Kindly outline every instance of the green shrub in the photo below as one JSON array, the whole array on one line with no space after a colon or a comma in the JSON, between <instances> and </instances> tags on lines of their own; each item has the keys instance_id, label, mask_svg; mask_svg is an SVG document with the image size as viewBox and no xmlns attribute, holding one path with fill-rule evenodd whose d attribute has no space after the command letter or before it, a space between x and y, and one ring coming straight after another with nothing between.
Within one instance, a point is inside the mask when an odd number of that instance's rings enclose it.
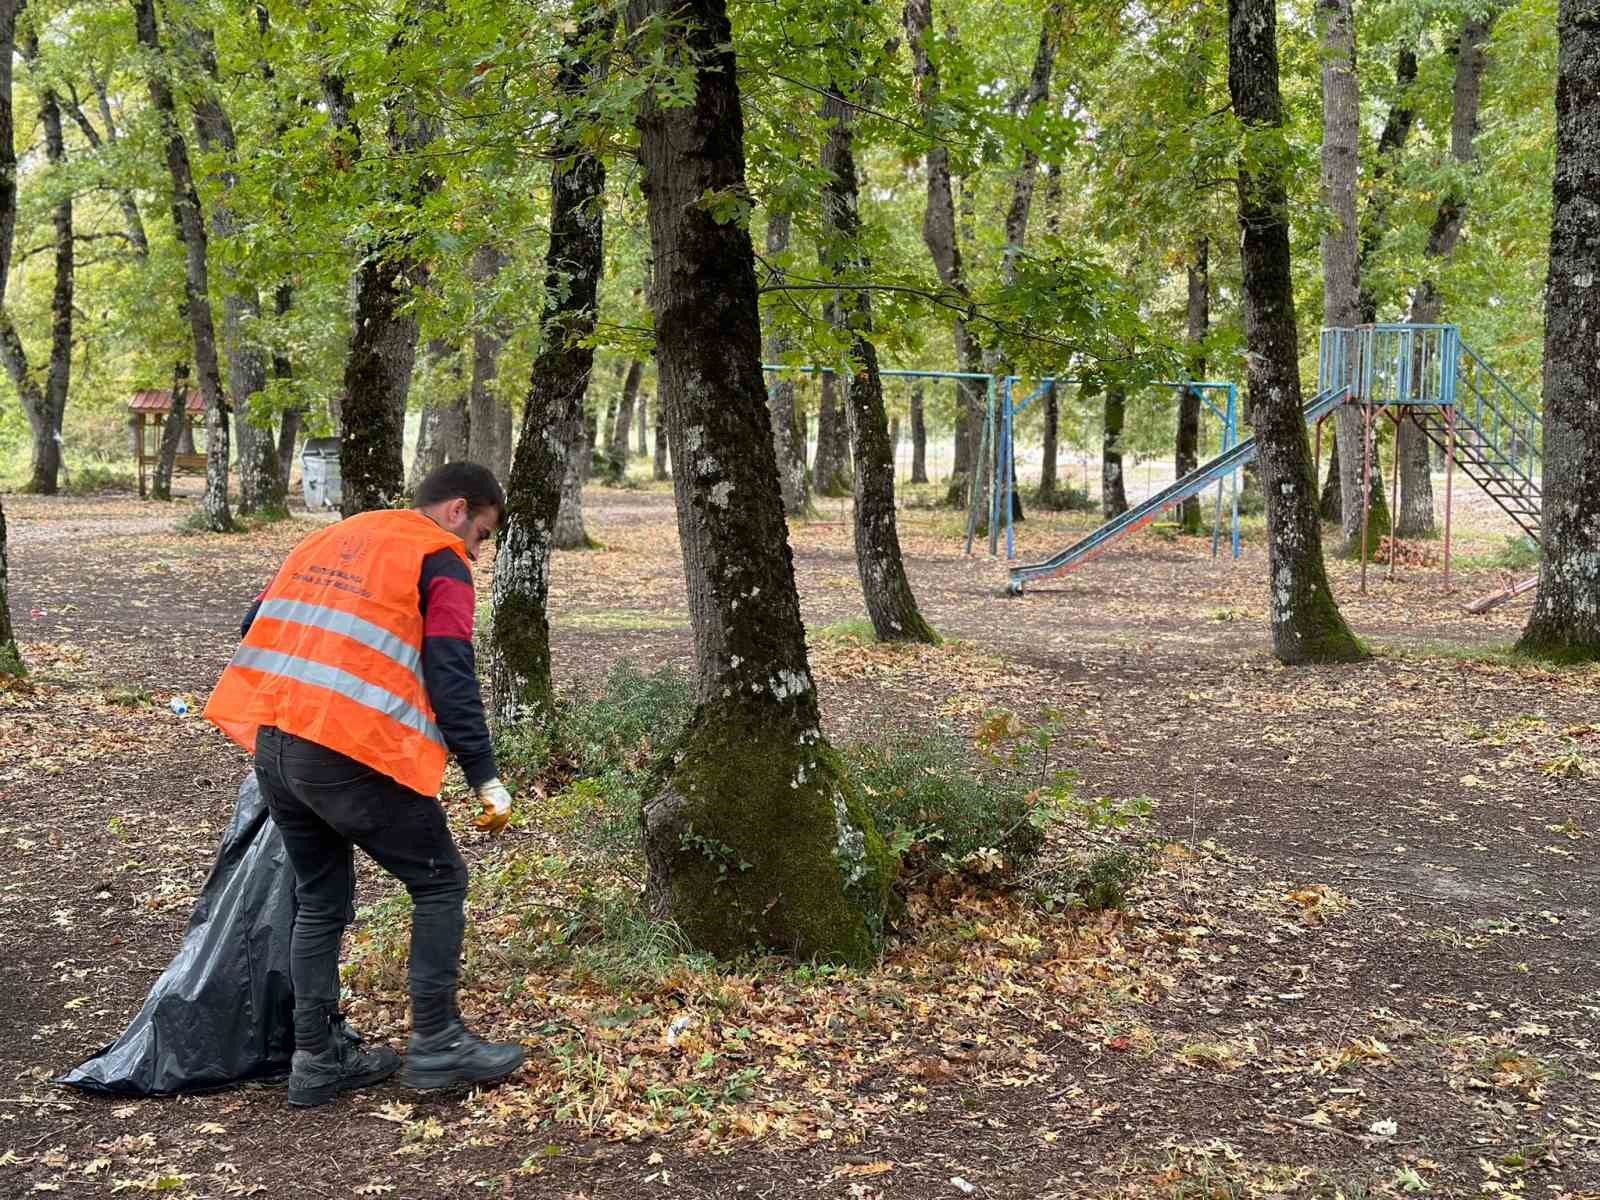
<instances>
[{"instance_id":1,"label":"green shrub","mask_svg":"<svg viewBox=\"0 0 1600 1200\"><path fill-rule=\"evenodd\" d=\"M1069 486L1056 488L1047 493L1036 487L1024 489L1024 503L1042 511L1067 512L1090 512L1099 510L1099 501L1091 497L1086 488L1074 488Z\"/></svg>"},{"instance_id":2,"label":"green shrub","mask_svg":"<svg viewBox=\"0 0 1600 1200\"><path fill-rule=\"evenodd\" d=\"M936 734L894 747L879 743L856 744L846 751L852 775L891 847L902 853L902 875L911 879L949 872L1008 875L1032 861L1044 844L1043 832L1030 818L1032 807L1026 790L991 773L975 772L969 751L954 737Z\"/></svg>"},{"instance_id":3,"label":"green shrub","mask_svg":"<svg viewBox=\"0 0 1600 1200\"><path fill-rule=\"evenodd\" d=\"M1090 911L1119 910L1126 906L1131 890L1152 868L1154 841L1131 847L1119 847L1094 854L1085 861L1067 860L1027 880L1033 902L1048 912L1079 909Z\"/></svg>"},{"instance_id":4,"label":"green shrub","mask_svg":"<svg viewBox=\"0 0 1600 1200\"><path fill-rule=\"evenodd\" d=\"M558 826L592 850L611 856L638 850L638 817L650 776L661 753L681 735L692 714L688 678L671 666L647 675L630 662L622 660L611 669L599 691L562 699L550 721L528 721L496 731L496 754L502 775L518 790L534 788L550 798L546 809Z\"/></svg>"}]
</instances>

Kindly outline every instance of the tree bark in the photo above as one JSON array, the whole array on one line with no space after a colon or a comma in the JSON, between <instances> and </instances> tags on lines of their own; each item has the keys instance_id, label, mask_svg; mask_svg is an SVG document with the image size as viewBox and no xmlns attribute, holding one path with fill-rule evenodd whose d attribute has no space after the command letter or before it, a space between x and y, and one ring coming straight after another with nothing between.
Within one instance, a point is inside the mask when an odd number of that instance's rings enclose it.
<instances>
[{"instance_id":1,"label":"tree bark","mask_svg":"<svg viewBox=\"0 0 1600 1200\"><path fill-rule=\"evenodd\" d=\"M1336 432L1331 441L1327 473L1322 488L1318 507L1321 520L1325 522L1338 523L1342 526L1343 509L1341 487L1342 480L1338 441ZM1320 464L1313 463L1314 471L1320 468Z\"/></svg>"},{"instance_id":2,"label":"tree bark","mask_svg":"<svg viewBox=\"0 0 1600 1200\"><path fill-rule=\"evenodd\" d=\"M501 456L497 382L499 360L508 334L503 320L488 309L475 313L466 459L492 469L503 482L507 476L499 467ZM506 261L504 253L495 246L485 245L475 255L470 268L476 292L491 306L495 283Z\"/></svg>"},{"instance_id":3,"label":"tree bark","mask_svg":"<svg viewBox=\"0 0 1600 1200\"><path fill-rule=\"evenodd\" d=\"M207 450L206 485L202 505L207 527L215 533L233 529L228 493L229 469L229 442L228 411L222 389L212 310L209 295L208 244L206 225L194 182L187 145L178 122L175 103L162 66L165 57L157 27L154 0L133 0L137 41L154 59L148 85L151 102L159 118L173 190L173 215L177 239L185 254L185 294L193 343L195 371L206 416Z\"/></svg>"},{"instance_id":4,"label":"tree bark","mask_svg":"<svg viewBox=\"0 0 1600 1200\"><path fill-rule=\"evenodd\" d=\"M1327 586L1298 373L1298 341L1292 289L1286 186L1281 158L1246 153L1237 179L1248 358L1248 383L1267 508L1270 618L1275 656L1287 664L1358 660L1366 654L1345 623ZM1233 108L1248 137L1277 137L1283 121L1278 79L1275 0L1229 0L1229 85Z\"/></svg>"},{"instance_id":5,"label":"tree bark","mask_svg":"<svg viewBox=\"0 0 1600 1200\"><path fill-rule=\"evenodd\" d=\"M924 386L920 380L913 384L910 397L910 427L912 447L911 483L916 484L925 484L929 482L926 469L927 434L924 401Z\"/></svg>"},{"instance_id":6,"label":"tree bark","mask_svg":"<svg viewBox=\"0 0 1600 1200\"><path fill-rule=\"evenodd\" d=\"M804 958L866 963L878 955L894 867L866 809L822 733L789 550L763 379L754 253L746 227L713 216L703 197L746 194L738 78L724 0L629 0L626 18L641 55L699 67L692 98L665 106L647 90L637 112L642 187L647 197L655 271L652 290L662 408L673 448L675 493L696 652L695 714L642 814L648 900L656 911L673 918L693 945L725 955L766 947Z\"/></svg>"},{"instance_id":7,"label":"tree bark","mask_svg":"<svg viewBox=\"0 0 1600 1200\"><path fill-rule=\"evenodd\" d=\"M267 369L265 352L252 339L247 329L261 318L259 296L255 288L238 277L238 273L224 268L223 340L228 372L228 391L233 407L239 469L239 512L246 514L261 510L283 512L286 506L287 489L270 427L259 427L250 419L250 400L266 388ZM219 86L219 75L211 33L203 29L189 29L186 36L192 53L211 86L200 92L192 103L197 144L203 155L217 154L222 160L222 196L211 212L211 232L217 242L224 244L238 233L238 220L231 207L236 181L237 142L232 122L213 90Z\"/></svg>"},{"instance_id":8,"label":"tree bark","mask_svg":"<svg viewBox=\"0 0 1600 1200\"><path fill-rule=\"evenodd\" d=\"M649 450L647 436L647 411L649 399L649 395L641 393L636 404L636 428L637 432L636 455L642 458L646 456Z\"/></svg>"},{"instance_id":9,"label":"tree bark","mask_svg":"<svg viewBox=\"0 0 1600 1200\"><path fill-rule=\"evenodd\" d=\"M1325 325L1349 329L1360 323L1361 287L1356 210L1358 166L1359 98L1354 25L1351 0L1319 0L1318 13L1322 25L1324 126L1321 168L1321 195L1332 216L1321 242ZM1360 555L1363 524L1362 500L1365 423L1362 411L1354 405L1343 405L1335 413L1334 430L1340 466L1338 512L1343 534L1341 555ZM1370 477L1369 506L1366 522L1369 555L1389 526L1381 470L1374 469ZM1319 517L1326 509L1326 503L1319 503Z\"/></svg>"},{"instance_id":10,"label":"tree bark","mask_svg":"<svg viewBox=\"0 0 1600 1200\"><path fill-rule=\"evenodd\" d=\"M1120 382L1110 382L1105 391L1102 454L1102 508L1104 517L1112 518L1128 510L1129 505L1126 497L1122 448L1126 398L1126 389Z\"/></svg>"},{"instance_id":11,"label":"tree bark","mask_svg":"<svg viewBox=\"0 0 1600 1200\"><path fill-rule=\"evenodd\" d=\"M1466 175L1474 163L1482 80L1488 62L1484 47L1497 10L1491 9L1484 14L1470 14L1464 19L1457 49L1453 93L1451 133L1451 154L1461 174L1448 185L1440 200L1425 250L1426 272L1413 293L1407 319L1412 325L1437 323L1443 305L1436 278L1438 266L1451 257L1459 238L1467 204ZM1407 537L1429 536L1435 530L1429 439L1413 421L1406 420L1398 430L1396 447L1400 468L1400 509L1396 523L1397 535Z\"/></svg>"},{"instance_id":12,"label":"tree bark","mask_svg":"<svg viewBox=\"0 0 1600 1200\"><path fill-rule=\"evenodd\" d=\"M1517 647L1525 653L1568 661L1600 660L1600 427L1600 361L1595 354L1595 333L1600 327L1600 236L1600 143L1594 132L1600 125L1600 14L1584 0L1560 0L1557 20L1559 51L1556 93L1556 160L1553 191L1554 201L1547 286L1543 392L1544 410L1541 540L1543 551L1536 604Z\"/></svg>"},{"instance_id":13,"label":"tree bark","mask_svg":"<svg viewBox=\"0 0 1600 1200\"><path fill-rule=\"evenodd\" d=\"M1024 248L1038 173L1039 155L1032 142L1026 142L1021 161L1012 179L1012 193L1004 221L1005 241L1001 270L1002 284L1009 288L1016 281L1017 265ZM1025 121L1041 106L1047 102L1060 28L1064 17L1064 5L1056 1L1047 6L1042 16L1035 60L1026 86L1016 107L1018 115ZM1009 460L997 468L994 486L999 486L998 471L1006 471L1010 476L1011 516L1015 522L1023 518L1020 490L1016 485L1015 445L1009 447ZM1011 374L1011 365L996 349L986 356L986 369L993 376L1002 377Z\"/></svg>"},{"instance_id":14,"label":"tree bark","mask_svg":"<svg viewBox=\"0 0 1600 1200\"><path fill-rule=\"evenodd\" d=\"M960 307L971 308L972 297L965 277L957 227L948 149L940 132L931 136L926 156L927 195L922 234L942 284L953 292ZM946 500L952 507L965 507L979 441L976 433L985 418L986 389L982 379L962 379L957 384L952 471ZM923 117L937 128L941 121L939 68L932 53L939 39L933 28L933 0L905 0L904 20ZM985 372L982 348L962 317L953 320L954 351L959 371L980 374Z\"/></svg>"},{"instance_id":15,"label":"tree bark","mask_svg":"<svg viewBox=\"0 0 1600 1200\"><path fill-rule=\"evenodd\" d=\"M1209 334L1210 314L1209 237L1203 234L1194 239L1191 259L1187 266L1187 336L1188 352L1187 372L1191 381L1203 381L1207 371L1205 340ZM1202 395L1197 389L1179 388L1178 417L1175 442L1175 478L1181 478L1199 467L1199 437L1202 409ZM1180 505L1179 523L1182 533L1192 535L1203 533L1203 516L1200 498L1194 495Z\"/></svg>"},{"instance_id":16,"label":"tree bark","mask_svg":"<svg viewBox=\"0 0 1600 1200\"><path fill-rule=\"evenodd\" d=\"M413 290L427 282L427 268L413 256L410 234L382 234L366 247L356 273L352 339L344 371L340 429L340 465L342 480L342 516L397 506L404 498L403 430L407 399L417 351L418 323L405 308ZM433 124L407 107L389 113L387 138L392 156L403 161L414 160L433 139ZM352 117L354 103L340 77L324 76L325 103L337 137L348 138L351 157L361 157L359 129ZM404 202L415 208L441 184L437 176L425 168L419 171Z\"/></svg>"},{"instance_id":17,"label":"tree bark","mask_svg":"<svg viewBox=\"0 0 1600 1200\"><path fill-rule=\"evenodd\" d=\"M568 447L565 468L561 477L559 500L552 538L554 549L579 550L593 548L594 544L585 528L582 491L593 455L595 429L594 418L581 412L566 425Z\"/></svg>"},{"instance_id":18,"label":"tree bark","mask_svg":"<svg viewBox=\"0 0 1600 1200\"><path fill-rule=\"evenodd\" d=\"M852 441L855 550L866 606L878 640L936 643L940 640L921 615L904 567L895 514L893 445L889 437L880 370L874 342L870 292L858 289L834 294L828 305L830 323L847 339L850 373L844 380L846 414ZM828 131L822 153L824 180L821 190L826 272L837 279L851 272L865 274L869 267L861 241L859 186L854 153L852 109L837 81L830 83L821 110Z\"/></svg>"},{"instance_id":19,"label":"tree bark","mask_svg":"<svg viewBox=\"0 0 1600 1200\"><path fill-rule=\"evenodd\" d=\"M6 302L18 207L17 166L14 144L13 64L15 52L15 22L21 5L7 0L0 4L0 132L0 358L17 391L32 433L32 458L29 491L53 495L57 490L61 459L60 435L70 368L73 273L72 206L70 192L54 208L56 286L52 300L53 326L51 361L46 383L42 387L30 366L28 356ZM46 87L41 94L48 157L54 171L63 169L65 154L59 107L53 91ZM28 58L37 56L37 40L30 39Z\"/></svg>"},{"instance_id":20,"label":"tree bark","mask_svg":"<svg viewBox=\"0 0 1600 1200\"><path fill-rule=\"evenodd\" d=\"M13 625L9 610L9 591L7 529L3 503L0 503L0 677L16 677L26 674L26 667L17 644ZM7 19L0 15L0 24Z\"/></svg>"},{"instance_id":21,"label":"tree bark","mask_svg":"<svg viewBox=\"0 0 1600 1200\"><path fill-rule=\"evenodd\" d=\"M162 432L151 490L152 498L163 501L172 500L171 484L176 462L188 424L186 412L190 365L186 359L175 363L169 402L169 410L162 426Z\"/></svg>"},{"instance_id":22,"label":"tree bark","mask_svg":"<svg viewBox=\"0 0 1600 1200\"><path fill-rule=\"evenodd\" d=\"M654 432L654 448L653 479L658 482L664 481L670 478L668 467L668 450L669 444L662 402L658 397L657 410L657 421Z\"/></svg>"},{"instance_id":23,"label":"tree bark","mask_svg":"<svg viewBox=\"0 0 1600 1200\"><path fill-rule=\"evenodd\" d=\"M283 485L286 503L296 443L304 417L304 409L296 405L288 407L282 412L277 444L279 475ZM274 294L274 313L280 320L290 313L293 301L293 286L285 282L278 285ZM280 351L275 351L272 356L271 367L274 379L287 382L292 378L293 369L290 359Z\"/></svg>"},{"instance_id":24,"label":"tree bark","mask_svg":"<svg viewBox=\"0 0 1600 1200\"><path fill-rule=\"evenodd\" d=\"M604 266L604 161L585 145L577 116L567 115L557 130L551 176L552 209L538 355L535 359L507 491L508 515L496 556L490 650L494 712L499 719L548 718L554 710L547 606L550 571L563 489L576 475L579 504L582 478L578 458L585 441L583 403L593 365L593 348L588 344L597 320L599 286ZM612 7L579 2L573 8L578 21L564 44L556 85L563 97L579 99L603 76L617 18Z\"/></svg>"},{"instance_id":25,"label":"tree bark","mask_svg":"<svg viewBox=\"0 0 1600 1200\"><path fill-rule=\"evenodd\" d=\"M629 444L633 429L635 409L643 367L641 360L631 359L627 366L607 454L611 482L620 484L625 477L629 451Z\"/></svg>"},{"instance_id":26,"label":"tree bark","mask_svg":"<svg viewBox=\"0 0 1600 1200\"><path fill-rule=\"evenodd\" d=\"M817 493L834 498L850 493L852 472L847 419L838 402L837 374L832 369L821 372L816 446L814 459L813 480Z\"/></svg>"},{"instance_id":27,"label":"tree bark","mask_svg":"<svg viewBox=\"0 0 1600 1200\"><path fill-rule=\"evenodd\" d=\"M804 440L799 435L796 408L796 388L794 375L779 372L772 380L769 390L769 413L772 426L781 493L786 516L803 518L813 512L806 469ZM789 248L793 214L776 208L769 212L766 235L766 252L769 263L779 263ZM792 341L775 324L763 351L768 362L779 363L792 348Z\"/></svg>"}]
</instances>

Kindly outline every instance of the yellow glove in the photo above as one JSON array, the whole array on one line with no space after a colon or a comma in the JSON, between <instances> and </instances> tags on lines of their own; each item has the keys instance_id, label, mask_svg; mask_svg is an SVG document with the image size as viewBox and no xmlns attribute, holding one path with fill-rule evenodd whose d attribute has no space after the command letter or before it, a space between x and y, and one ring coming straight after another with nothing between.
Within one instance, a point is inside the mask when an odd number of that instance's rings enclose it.
<instances>
[{"instance_id":1,"label":"yellow glove","mask_svg":"<svg viewBox=\"0 0 1600 1200\"><path fill-rule=\"evenodd\" d=\"M511 816L512 798L510 792L498 778L494 778L477 787L476 794L482 810L473 820L474 827L490 833L498 833L506 827Z\"/></svg>"}]
</instances>

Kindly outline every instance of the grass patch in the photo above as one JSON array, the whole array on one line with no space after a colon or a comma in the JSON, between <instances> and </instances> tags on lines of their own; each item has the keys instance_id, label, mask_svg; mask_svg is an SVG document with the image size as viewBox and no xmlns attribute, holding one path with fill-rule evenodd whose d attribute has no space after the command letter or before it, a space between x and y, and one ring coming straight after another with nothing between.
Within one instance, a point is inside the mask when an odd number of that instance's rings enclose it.
<instances>
[{"instance_id":1,"label":"grass patch","mask_svg":"<svg viewBox=\"0 0 1600 1200\"><path fill-rule=\"evenodd\" d=\"M861 617L838 621L814 631L808 638L809 643L874 643L878 640L872 623L869 618Z\"/></svg>"},{"instance_id":2,"label":"grass patch","mask_svg":"<svg viewBox=\"0 0 1600 1200\"><path fill-rule=\"evenodd\" d=\"M1455 564L1461 570L1505 570L1517 573L1527 574L1537 570L1542 560L1542 549L1525 535L1506 536L1502 544L1487 554L1455 557Z\"/></svg>"},{"instance_id":3,"label":"grass patch","mask_svg":"<svg viewBox=\"0 0 1600 1200\"><path fill-rule=\"evenodd\" d=\"M554 623L564 627L601 632L624 631L679 631L691 628L687 615L679 613L653 613L634 610L608 610L600 612L586 613L581 612L565 614L557 618Z\"/></svg>"}]
</instances>

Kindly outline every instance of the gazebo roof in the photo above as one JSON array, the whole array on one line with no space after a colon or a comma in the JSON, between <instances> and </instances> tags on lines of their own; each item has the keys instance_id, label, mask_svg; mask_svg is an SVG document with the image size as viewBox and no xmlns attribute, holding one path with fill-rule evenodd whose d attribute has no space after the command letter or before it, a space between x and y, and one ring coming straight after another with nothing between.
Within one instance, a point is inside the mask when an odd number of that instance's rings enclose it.
<instances>
[{"instance_id":1,"label":"gazebo roof","mask_svg":"<svg viewBox=\"0 0 1600 1200\"><path fill-rule=\"evenodd\" d=\"M128 409L133 412L163 414L169 413L171 409L171 390L141 390L134 394L128 405ZM196 414L204 411L205 406L202 394L196 390L191 390L186 393L185 414Z\"/></svg>"}]
</instances>

